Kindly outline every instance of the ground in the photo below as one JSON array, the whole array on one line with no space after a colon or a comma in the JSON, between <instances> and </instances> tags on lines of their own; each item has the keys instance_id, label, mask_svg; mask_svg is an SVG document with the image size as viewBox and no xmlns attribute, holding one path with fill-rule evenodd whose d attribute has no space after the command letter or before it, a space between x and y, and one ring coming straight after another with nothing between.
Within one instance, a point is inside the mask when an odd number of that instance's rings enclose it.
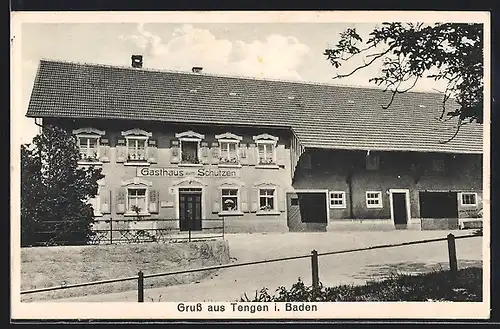
<instances>
[{"instance_id":1,"label":"ground","mask_svg":"<svg viewBox=\"0 0 500 329\"><path fill-rule=\"evenodd\" d=\"M229 243L230 255L235 263L300 255L310 255L311 250L316 249L319 253L331 251L432 238L445 237L451 231L419 231L396 230L381 232L348 232L249 234L229 234L225 236ZM254 294L264 286L273 290L282 285L289 287L300 277L309 285L311 280L310 258L296 260L224 269L200 282L148 289L145 292L145 301L237 301L243 293ZM431 243L319 257L319 279L324 285L331 286L341 284L361 284L368 280L379 279L394 273L418 273L448 268L448 260L447 241ZM482 237L456 240L459 268L482 265ZM76 301L82 302L101 301L137 301L137 291L129 291L120 293L89 296L56 300L61 302ZM455 235L467 235L472 231L454 231Z\"/></svg>"}]
</instances>

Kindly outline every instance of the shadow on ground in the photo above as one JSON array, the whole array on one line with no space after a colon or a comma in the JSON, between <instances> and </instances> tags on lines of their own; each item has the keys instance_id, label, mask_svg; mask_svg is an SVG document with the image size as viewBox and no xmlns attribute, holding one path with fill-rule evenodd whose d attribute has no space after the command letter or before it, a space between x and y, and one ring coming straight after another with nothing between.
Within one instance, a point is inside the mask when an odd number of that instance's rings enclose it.
<instances>
[{"instance_id":1,"label":"shadow on ground","mask_svg":"<svg viewBox=\"0 0 500 329\"><path fill-rule=\"evenodd\" d=\"M431 262L427 263L421 262L400 262L402 263L384 264L371 264L366 266L359 272L353 275L353 278L363 280L371 281L385 279L398 274L420 274L443 270L449 270L449 262ZM471 267L482 267L482 260L458 260L458 268L461 269Z\"/></svg>"}]
</instances>

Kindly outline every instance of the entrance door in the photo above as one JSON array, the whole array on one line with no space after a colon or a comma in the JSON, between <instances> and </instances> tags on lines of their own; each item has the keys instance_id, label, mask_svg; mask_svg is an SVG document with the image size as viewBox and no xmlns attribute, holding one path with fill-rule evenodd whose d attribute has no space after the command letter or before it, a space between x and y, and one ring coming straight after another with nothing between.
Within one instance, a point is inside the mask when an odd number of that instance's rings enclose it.
<instances>
[{"instance_id":1,"label":"entrance door","mask_svg":"<svg viewBox=\"0 0 500 329\"><path fill-rule=\"evenodd\" d=\"M407 194L404 192L392 192L392 209L394 222L396 229L403 229L407 228L408 217L407 200Z\"/></svg>"},{"instance_id":2,"label":"entrance door","mask_svg":"<svg viewBox=\"0 0 500 329\"><path fill-rule=\"evenodd\" d=\"M198 231L202 229L202 225L201 198L201 189L179 189L179 226L181 231Z\"/></svg>"}]
</instances>

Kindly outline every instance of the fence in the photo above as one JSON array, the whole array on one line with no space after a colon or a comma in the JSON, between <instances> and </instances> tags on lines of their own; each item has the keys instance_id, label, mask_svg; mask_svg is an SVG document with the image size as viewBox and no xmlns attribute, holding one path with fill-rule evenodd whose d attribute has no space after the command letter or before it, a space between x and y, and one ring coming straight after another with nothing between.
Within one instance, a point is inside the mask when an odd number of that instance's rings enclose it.
<instances>
[{"instance_id":1,"label":"fence","mask_svg":"<svg viewBox=\"0 0 500 329\"><path fill-rule=\"evenodd\" d=\"M479 237L482 235L474 234L455 237L451 232L444 238L438 238L412 241L394 244L388 244L352 249L319 253L315 250L312 250L310 255L303 255L249 262L219 265L193 269L151 274L145 274L140 270L137 276L107 280L97 281L77 284L36 289L21 291L21 295L31 294L73 288L95 285L106 284L136 280L137 282L137 302L144 302L144 283L145 279L150 278L215 270L254 265L310 258L311 262L311 267L312 285L315 290L319 287L319 257L324 256L335 255L372 250L405 246L437 242L447 241L447 248L449 257L450 273L454 277L458 270L458 266L455 241L459 239Z\"/></svg>"},{"instance_id":2,"label":"fence","mask_svg":"<svg viewBox=\"0 0 500 329\"><path fill-rule=\"evenodd\" d=\"M224 239L225 233L225 222L224 217L210 219L201 219L196 226L188 222L187 225L181 225L179 219L122 219L118 220L114 219L107 220L103 219L97 219L93 222L91 230L88 235L80 229L75 221L47 221L39 223L39 230L36 231L38 242L34 245L43 245L110 244L127 243L162 242L197 241L211 239Z\"/></svg>"}]
</instances>

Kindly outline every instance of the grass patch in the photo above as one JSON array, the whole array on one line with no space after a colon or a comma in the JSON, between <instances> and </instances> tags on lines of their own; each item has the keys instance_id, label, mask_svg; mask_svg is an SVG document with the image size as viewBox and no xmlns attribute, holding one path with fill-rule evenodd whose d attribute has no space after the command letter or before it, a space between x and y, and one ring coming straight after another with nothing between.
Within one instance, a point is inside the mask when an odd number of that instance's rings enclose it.
<instances>
[{"instance_id":1,"label":"grass patch","mask_svg":"<svg viewBox=\"0 0 500 329\"><path fill-rule=\"evenodd\" d=\"M111 245L43 247L21 248L21 291L25 290L120 278L124 277L137 276L137 272L141 270L146 274L157 273L229 263L229 251L227 241L203 241L205 242L167 243L154 243ZM21 295L21 301L26 302L108 293L120 292L137 289L137 280L38 293ZM214 270L196 273L145 279L145 288L166 286L193 282L201 280L213 275Z\"/></svg>"},{"instance_id":2,"label":"grass patch","mask_svg":"<svg viewBox=\"0 0 500 329\"><path fill-rule=\"evenodd\" d=\"M453 301L476 302L482 301L482 268L472 267L459 270L455 279L451 276L449 271L439 271L416 275L410 275L396 274L386 280L369 282L364 285L342 285L334 287L325 287L320 284L319 289L314 289L310 286L306 286L300 278L290 289L279 287L274 295L270 294L267 288L263 288L260 292L256 292L254 297L250 298L245 294L241 301L248 302L334 302L410 301Z\"/></svg>"}]
</instances>

